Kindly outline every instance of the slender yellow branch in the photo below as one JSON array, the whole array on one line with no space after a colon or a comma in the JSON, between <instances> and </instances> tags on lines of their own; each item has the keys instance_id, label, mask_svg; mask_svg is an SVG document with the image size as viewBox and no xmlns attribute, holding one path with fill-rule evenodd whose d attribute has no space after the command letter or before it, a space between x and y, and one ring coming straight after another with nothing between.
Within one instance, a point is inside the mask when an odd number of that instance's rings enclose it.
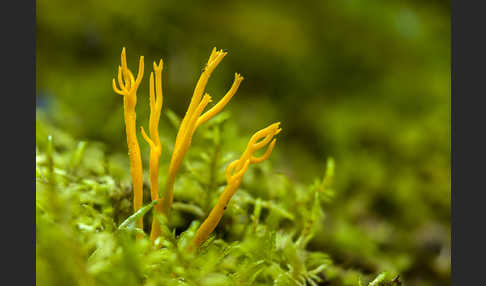
<instances>
[{"instance_id":1,"label":"slender yellow branch","mask_svg":"<svg viewBox=\"0 0 486 286\"><path fill-rule=\"evenodd\" d=\"M233 83L230 89L226 94L217 104L202 115L198 118L197 122L196 127L204 123L213 117L220 112L231 99L235 94L244 78L239 74L235 72L235 78Z\"/></svg>"},{"instance_id":2,"label":"slender yellow branch","mask_svg":"<svg viewBox=\"0 0 486 286\"><path fill-rule=\"evenodd\" d=\"M192 242L189 246L189 251L199 247L209 236L214 230L220 221L227 206L232 196L233 196L240 184L243 176L250 164L259 163L267 159L270 155L275 145L276 141L273 137L278 134L281 130L279 126L281 122L277 122L255 133L251 138L246 149L243 153L240 159L234 161L228 165L225 172L227 184L216 205L214 206L209 215L199 228ZM272 140L264 155L257 157L253 156L254 153L268 144Z\"/></svg>"},{"instance_id":3,"label":"slender yellow branch","mask_svg":"<svg viewBox=\"0 0 486 286\"><path fill-rule=\"evenodd\" d=\"M155 84L154 81L154 73L150 73L149 90L150 113L149 122L149 128L150 138L146 133L142 126L141 130L143 137L150 146L150 171L151 193L151 200L154 201L159 199L159 191L158 179L159 161L162 151L158 128L162 106L163 101L162 86L162 76L163 62L161 59L158 65L154 62L153 66L155 73ZM150 237L153 242L161 233L160 226L157 222L156 218L154 216L152 223L152 227ZM158 209L156 204L155 209Z\"/></svg>"},{"instance_id":4,"label":"slender yellow branch","mask_svg":"<svg viewBox=\"0 0 486 286\"><path fill-rule=\"evenodd\" d=\"M173 200L173 190L176 174L178 171L185 155L189 148L196 128L219 113L230 100L236 92L243 78L239 74L235 74L235 79L232 86L225 96L212 108L207 112L201 116L204 109L211 100L211 97L207 94L203 95L208 81L212 73L227 53L214 48L204 69L197 83L187 111L182 121L181 125L177 134L174 148L169 167L169 172L165 188L165 192L161 202L157 207L163 215L168 216Z\"/></svg>"},{"instance_id":5,"label":"slender yellow branch","mask_svg":"<svg viewBox=\"0 0 486 286\"><path fill-rule=\"evenodd\" d=\"M143 76L144 66L144 56L140 57L138 73L136 79L134 77L127 65L125 48L123 48L121 55L121 66L118 67L118 78L119 89L116 85L115 78L112 82L112 85L115 92L123 96L124 108L124 118L127 137L127 142L129 154L130 166L130 171L132 179L134 197L133 200L133 207L135 212L142 207L143 199L143 185L142 164L139 144L136 135L136 115L135 108L137 101L137 91ZM137 222L138 227L143 229L143 220L142 218Z\"/></svg>"}]
</instances>

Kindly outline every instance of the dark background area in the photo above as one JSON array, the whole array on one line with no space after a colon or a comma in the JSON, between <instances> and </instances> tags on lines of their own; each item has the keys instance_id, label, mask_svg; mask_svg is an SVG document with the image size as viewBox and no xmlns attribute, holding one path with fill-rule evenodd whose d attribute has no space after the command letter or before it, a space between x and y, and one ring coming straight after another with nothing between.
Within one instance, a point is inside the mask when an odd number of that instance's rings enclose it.
<instances>
[{"instance_id":1,"label":"dark background area","mask_svg":"<svg viewBox=\"0 0 486 286\"><path fill-rule=\"evenodd\" d=\"M116 74L121 48L126 46L129 66L136 71L139 55L145 55L146 73L139 92L137 108L139 124L148 125L148 72L153 61L164 58L164 109L169 108L183 116L196 82L213 46L230 52L210 79L207 90L216 102L230 86L235 71L246 77L238 92L226 108L240 127L242 137L272 122L281 121L283 128L273 160L274 166L294 180L311 183L314 178L322 176L327 156L336 161L335 200L327 210L327 227L313 247L324 249L340 264L373 272L389 270L401 272L407 285L450 285L450 134L450 1L309 1L284 3L280 1L187 2L175 1L79 1L39 0L37 4L36 43L37 109L45 111L49 120L81 140L103 141L111 152L127 152L123 131L122 99L111 90L111 80ZM167 118L161 115L161 134L170 127Z\"/></svg>"}]
</instances>

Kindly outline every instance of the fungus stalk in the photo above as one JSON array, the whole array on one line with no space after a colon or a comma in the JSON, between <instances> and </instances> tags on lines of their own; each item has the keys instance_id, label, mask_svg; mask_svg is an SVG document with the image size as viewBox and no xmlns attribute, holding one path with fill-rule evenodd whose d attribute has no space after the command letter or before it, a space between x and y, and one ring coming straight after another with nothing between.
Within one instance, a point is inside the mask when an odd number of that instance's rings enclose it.
<instances>
[{"instance_id":1,"label":"fungus stalk","mask_svg":"<svg viewBox=\"0 0 486 286\"><path fill-rule=\"evenodd\" d=\"M209 236L215 229L222 217L227 205L241 183L242 179L250 164L260 163L267 159L270 155L275 145L276 141L274 137L282 130L279 128L280 122L271 125L255 133L251 138L246 149L240 158L229 164L225 171L227 184L216 205L214 206L209 215L199 228L196 233L191 244L189 246L189 251L199 247ZM267 145L271 140L271 143L263 155L259 157L253 155L256 151Z\"/></svg>"},{"instance_id":2,"label":"fungus stalk","mask_svg":"<svg viewBox=\"0 0 486 286\"><path fill-rule=\"evenodd\" d=\"M173 200L173 189L176 175L191 143L193 135L197 127L209 120L221 111L235 94L243 78L240 74L236 73L234 81L231 87L224 97L213 107L203 114L202 113L205 108L212 99L207 93L203 95L207 83L211 74L227 53L222 50L218 51L214 48L204 69L197 83L187 111L183 119L177 134L174 148L169 167L169 172L165 188L165 192L161 202L156 208L162 214L168 217Z\"/></svg>"},{"instance_id":3,"label":"fungus stalk","mask_svg":"<svg viewBox=\"0 0 486 286\"><path fill-rule=\"evenodd\" d=\"M154 72L150 73L149 90L150 111L149 124L149 130L150 138L146 133L142 126L141 128L141 132L145 140L150 145L150 172L151 200L154 201L159 199L159 195L158 190L159 190L158 179L159 161L161 154L161 144L158 129L163 100L162 87L162 76L163 62L161 59L158 65L154 62L153 66L155 73L155 84L154 81ZM152 223L150 238L153 241L161 234L160 227L154 215ZM158 205L155 205L155 209L157 210Z\"/></svg>"},{"instance_id":4,"label":"fungus stalk","mask_svg":"<svg viewBox=\"0 0 486 286\"><path fill-rule=\"evenodd\" d=\"M127 137L127 141L130 164L130 171L132 179L134 197L133 198L133 207L135 212L141 208L143 201L143 188L142 163L139 144L136 135L136 115L135 108L137 101L137 91L143 76L144 66L144 56L140 57L138 73L137 72L136 80L127 65L126 54L125 48L123 48L121 55L121 66L118 67L118 83L120 88L117 88L115 80L114 78L112 82L112 86L115 92L123 96L124 110L124 118ZM136 223L139 228L143 229L143 217Z\"/></svg>"}]
</instances>

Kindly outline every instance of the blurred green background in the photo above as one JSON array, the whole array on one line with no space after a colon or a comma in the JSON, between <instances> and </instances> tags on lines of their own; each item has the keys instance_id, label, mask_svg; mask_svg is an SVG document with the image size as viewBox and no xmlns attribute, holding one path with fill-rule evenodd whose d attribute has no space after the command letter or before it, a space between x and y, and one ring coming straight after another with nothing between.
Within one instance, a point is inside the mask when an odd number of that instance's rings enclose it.
<instances>
[{"instance_id":1,"label":"blurred green background","mask_svg":"<svg viewBox=\"0 0 486 286\"><path fill-rule=\"evenodd\" d=\"M126 46L129 66L137 71L138 56L145 55L145 76L138 94L138 124L148 125L148 75L153 61L163 58L164 109L169 108L183 116L195 85L213 46L230 52L209 80L208 90L216 103L231 85L235 71L246 77L237 94L226 108L240 127L241 136L247 136L272 122L281 121L283 128L273 160L274 166L293 180L310 183L324 172L326 157L333 157L336 163L335 200L328 208L325 232L313 247L328 251L336 263L370 273L387 270L399 271L408 285L450 285L450 147L450 1L379 1L375 0L309 1L98 1L37 0L37 109L42 109L50 120L79 139L105 142L108 152L126 152L121 97L112 91L111 80L116 74L121 48ZM164 114L161 120L161 135L171 127Z\"/></svg>"}]
</instances>

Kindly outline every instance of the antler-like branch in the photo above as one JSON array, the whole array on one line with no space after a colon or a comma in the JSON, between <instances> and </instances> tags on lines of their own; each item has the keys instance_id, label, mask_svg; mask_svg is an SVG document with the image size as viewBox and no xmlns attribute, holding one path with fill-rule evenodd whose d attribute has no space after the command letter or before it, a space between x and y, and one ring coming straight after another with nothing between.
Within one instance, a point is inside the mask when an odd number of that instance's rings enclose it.
<instances>
[{"instance_id":1,"label":"antler-like branch","mask_svg":"<svg viewBox=\"0 0 486 286\"><path fill-rule=\"evenodd\" d=\"M130 169L132 180L134 196L133 202L134 212L141 208L143 201L143 188L142 165L140 150L136 134L136 117L135 108L137 100L136 99L136 95L138 88L143 76L144 64L144 56L140 57L138 73L135 80L132 72L128 69L126 57L126 51L123 47L121 55L121 64L118 68L118 74L117 79L120 87L118 88L114 77L112 83L113 90L124 97L124 118L127 136L127 142L129 153L130 165ZM142 218L138 221L138 227L143 229L143 221Z\"/></svg>"},{"instance_id":2,"label":"antler-like branch","mask_svg":"<svg viewBox=\"0 0 486 286\"><path fill-rule=\"evenodd\" d=\"M228 165L225 172L227 184L216 205L214 206L209 215L199 228L196 233L191 245L189 246L189 250L199 247L209 236L214 230L221 219L226 208L232 196L233 196L240 184L243 176L250 164L259 163L263 161L269 157L276 143L275 136L282 130L279 128L280 122L277 122L255 133L251 138L246 149L243 153L240 159L234 161ZM252 156L255 152L267 145L270 140L272 140L264 155L258 157ZM264 139L258 142L257 141L263 138Z\"/></svg>"},{"instance_id":3,"label":"antler-like branch","mask_svg":"<svg viewBox=\"0 0 486 286\"><path fill-rule=\"evenodd\" d=\"M169 168L169 172L164 195L160 207L164 215L168 215L173 201L173 188L176 174L191 143L194 132L199 126L213 117L220 112L235 94L243 78L240 74L235 74L235 79L231 88L221 100L215 106L201 116L204 109L211 100L211 97L207 94L203 95L209 78L214 70L228 53L213 48L207 63L197 83L192 97L189 106L180 126L176 139L174 149Z\"/></svg>"}]
</instances>

